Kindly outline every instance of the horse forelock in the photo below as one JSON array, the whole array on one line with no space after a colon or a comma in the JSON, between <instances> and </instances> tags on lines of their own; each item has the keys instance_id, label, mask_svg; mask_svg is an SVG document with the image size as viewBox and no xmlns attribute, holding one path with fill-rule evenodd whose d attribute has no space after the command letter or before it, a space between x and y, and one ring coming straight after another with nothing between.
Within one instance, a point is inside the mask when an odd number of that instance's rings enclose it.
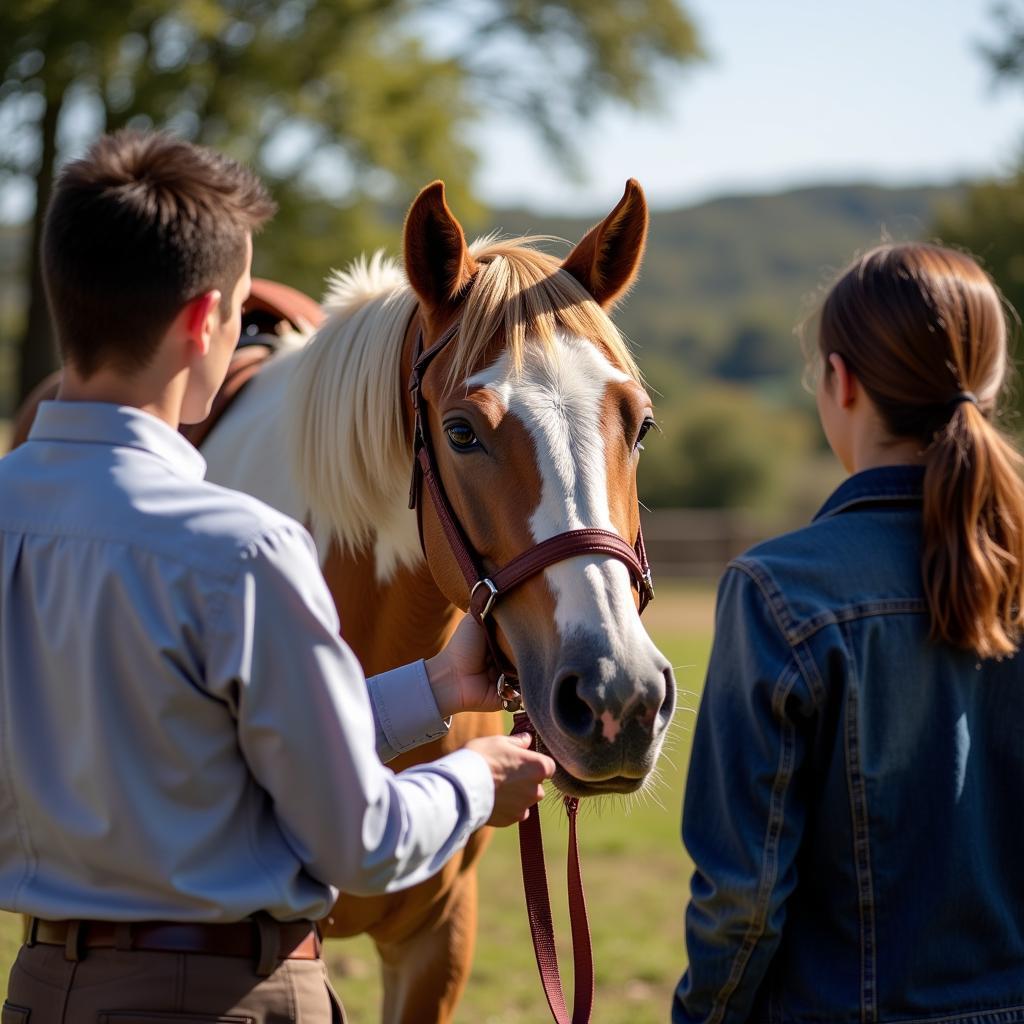
<instances>
[{"instance_id":1,"label":"horse forelock","mask_svg":"<svg viewBox=\"0 0 1024 1024\"><path fill-rule=\"evenodd\" d=\"M571 274L561 269L560 260L535 246L553 240L546 236L502 238L492 234L474 241L468 248L479 267L460 314L460 327L449 362L446 389L452 390L481 368L496 338L501 338L501 349L507 353L514 371L520 373L528 346L540 345L550 352L554 350L560 335L586 339L604 349L612 364L640 383L641 375L625 340L598 303Z\"/></svg>"}]
</instances>

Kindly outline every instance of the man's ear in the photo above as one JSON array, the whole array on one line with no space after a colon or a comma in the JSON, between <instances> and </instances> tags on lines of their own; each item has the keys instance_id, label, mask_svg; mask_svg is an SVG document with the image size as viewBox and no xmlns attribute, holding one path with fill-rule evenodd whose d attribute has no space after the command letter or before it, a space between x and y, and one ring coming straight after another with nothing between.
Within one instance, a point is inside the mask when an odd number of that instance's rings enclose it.
<instances>
[{"instance_id":1,"label":"man's ear","mask_svg":"<svg viewBox=\"0 0 1024 1024\"><path fill-rule=\"evenodd\" d=\"M199 355L203 356L207 354L212 336L219 323L221 294L219 290L213 289L193 299L187 306L185 312L185 325L188 338L197 345Z\"/></svg>"}]
</instances>

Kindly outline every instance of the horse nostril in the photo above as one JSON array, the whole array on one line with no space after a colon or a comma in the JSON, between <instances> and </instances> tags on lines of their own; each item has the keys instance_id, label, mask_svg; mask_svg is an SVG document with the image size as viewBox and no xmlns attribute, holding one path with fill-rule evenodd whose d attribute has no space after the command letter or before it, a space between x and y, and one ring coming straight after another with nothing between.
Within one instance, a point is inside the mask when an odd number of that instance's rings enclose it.
<instances>
[{"instance_id":1,"label":"horse nostril","mask_svg":"<svg viewBox=\"0 0 1024 1024\"><path fill-rule=\"evenodd\" d=\"M582 738L590 734L593 730L595 723L595 716L593 710L579 695L580 677L574 673L566 673L555 684L554 712L559 725L568 733Z\"/></svg>"},{"instance_id":2,"label":"horse nostril","mask_svg":"<svg viewBox=\"0 0 1024 1024\"><path fill-rule=\"evenodd\" d=\"M663 673L665 685L662 699L656 716L660 721L662 726L666 726L670 720L674 711L676 690L673 670L667 667Z\"/></svg>"}]
</instances>

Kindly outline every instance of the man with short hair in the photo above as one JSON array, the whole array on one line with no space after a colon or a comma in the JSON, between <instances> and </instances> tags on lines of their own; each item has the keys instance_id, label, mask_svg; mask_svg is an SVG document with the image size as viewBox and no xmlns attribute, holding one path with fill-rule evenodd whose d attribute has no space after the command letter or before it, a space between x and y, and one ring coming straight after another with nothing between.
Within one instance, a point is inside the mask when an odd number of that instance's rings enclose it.
<instances>
[{"instance_id":1,"label":"man with short hair","mask_svg":"<svg viewBox=\"0 0 1024 1024\"><path fill-rule=\"evenodd\" d=\"M304 527L250 497L206 483L202 456L177 433L179 423L203 420L229 365L250 280L251 238L275 209L258 178L223 156L162 134L119 134L102 138L60 174L47 216L43 247L44 277L65 365L60 400L42 404L28 441L0 465L0 907L32 916L29 938L12 970L3 1021L128 1021L297 1020L309 1024L343 1019L327 980L313 921L325 916L340 890L365 894L401 889L433 874L483 823L510 824L539 799L555 765L521 738L487 737L437 761L394 775L379 760L443 734L451 711L496 709L479 628L468 618L439 656L367 681L339 635L336 614Z\"/></svg>"}]
</instances>

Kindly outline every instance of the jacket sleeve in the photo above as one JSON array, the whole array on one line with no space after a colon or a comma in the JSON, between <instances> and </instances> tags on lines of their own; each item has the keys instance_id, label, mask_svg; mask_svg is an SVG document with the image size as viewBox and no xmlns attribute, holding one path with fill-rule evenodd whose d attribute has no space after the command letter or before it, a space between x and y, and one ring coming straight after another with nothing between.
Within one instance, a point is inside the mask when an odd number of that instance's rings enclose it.
<instances>
[{"instance_id":1,"label":"jacket sleeve","mask_svg":"<svg viewBox=\"0 0 1024 1024\"><path fill-rule=\"evenodd\" d=\"M462 750L396 775L382 764L376 750L378 735L363 674L352 652L339 637L336 611L318 566L311 540L297 523L279 527L257 538L243 558L237 578L223 596L206 676L210 692L226 702L235 717L239 747L253 778L269 795L281 831L308 872L325 883L360 896L405 888L434 874L489 817L493 803L493 782L488 764L472 750Z\"/></svg>"},{"instance_id":2,"label":"jacket sleeve","mask_svg":"<svg viewBox=\"0 0 1024 1024\"><path fill-rule=\"evenodd\" d=\"M780 597L761 567L738 562L729 567L719 588L714 644L695 729L684 803L682 838L695 866L686 916L686 940L689 965L675 992L672 1023L747 1021L758 990L778 945L785 918L785 901L797 883L795 860L805 822L805 809L796 780L801 770L812 704L796 658L776 619Z\"/></svg>"}]
</instances>

